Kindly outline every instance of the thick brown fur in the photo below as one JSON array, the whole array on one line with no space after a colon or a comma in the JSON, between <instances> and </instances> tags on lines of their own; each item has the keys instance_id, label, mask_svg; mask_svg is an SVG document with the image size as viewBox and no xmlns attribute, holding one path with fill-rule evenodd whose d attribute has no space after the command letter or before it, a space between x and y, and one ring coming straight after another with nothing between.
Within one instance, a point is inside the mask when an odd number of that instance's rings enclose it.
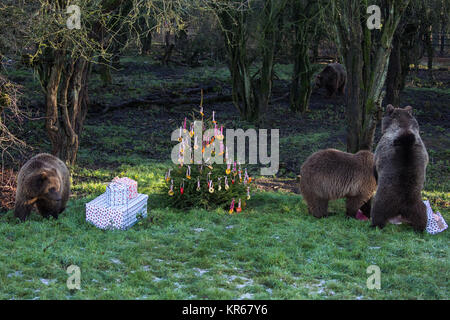
<instances>
[{"instance_id":1,"label":"thick brown fur","mask_svg":"<svg viewBox=\"0 0 450 320\"><path fill-rule=\"evenodd\" d=\"M344 67L338 63L333 63L327 65L321 73L317 76L316 81L316 85L315 83L316 88L326 88L329 97L333 97L337 95L344 95L347 81L347 74Z\"/></svg>"},{"instance_id":2,"label":"thick brown fur","mask_svg":"<svg viewBox=\"0 0 450 320\"><path fill-rule=\"evenodd\" d=\"M346 212L348 217L355 217L360 207L365 215L370 216L370 201L376 189L376 181L373 173L374 161L374 155L369 151L362 150L355 154L348 153L333 149L325 149L317 152L311 155L301 167L300 189L304 199L308 206L309 212L315 217L319 218L328 216L328 204L329 200L335 200L341 198L346 198Z\"/></svg>"},{"instance_id":3,"label":"thick brown fur","mask_svg":"<svg viewBox=\"0 0 450 320\"><path fill-rule=\"evenodd\" d=\"M426 168L428 161L428 154L419 134L419 126L412 113L412 108L409 106L402 109L389 105L382 121L382 135L375 152L375 166L378 177L378 188L373 203L371 214L372 226L383 228L390 219L397 218L412 225L415 230L422 231L426 228L427 220L426 207L422 201L421 192L425 183Z\"/></svg>"},{"instance_id":4,"label":"thick brown fur","mask_svg":"<svg viewBox=\"0 0 450 320\"><path fill-rule=\"evenodd\" d=\"M64 211L70 195L70 174L68 168L61 160L50 154L38 154L26 162L20 170L17 179L17 186L14 215L24 222L29 216L34 204L35 204L40 214L45 217L53 216L56 220L59 214Z\"/></svg>"}]
</instances>

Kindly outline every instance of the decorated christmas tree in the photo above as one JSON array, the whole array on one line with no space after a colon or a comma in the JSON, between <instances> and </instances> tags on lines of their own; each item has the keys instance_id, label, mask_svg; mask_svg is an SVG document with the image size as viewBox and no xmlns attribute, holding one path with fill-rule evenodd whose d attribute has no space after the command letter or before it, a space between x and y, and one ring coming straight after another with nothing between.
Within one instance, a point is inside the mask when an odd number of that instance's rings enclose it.
<instances>
[{"instance_id":1,"label":"decorated christmas tree","mask_svg":"<svg viewBox=\"0 0 450 320\"><path fill-rule=\"evenodd\" d=\"M252 179L248 174L246 169L232 159L228 153L224 133L224 128L216 120L216 114L213 110L211 117L207 119L201 102L199 110L193 112L190 119L185 118L180 128L171 137L178 140L179 144L172 153L172 158L177 157L177 166L167 171L165 177L165 193L171 206L183 209L197 207L212 209L219 207L227 209L229 213L240 212L246 207L246 201L250 199L251 185Z\"/></svg>"}]
</instances>

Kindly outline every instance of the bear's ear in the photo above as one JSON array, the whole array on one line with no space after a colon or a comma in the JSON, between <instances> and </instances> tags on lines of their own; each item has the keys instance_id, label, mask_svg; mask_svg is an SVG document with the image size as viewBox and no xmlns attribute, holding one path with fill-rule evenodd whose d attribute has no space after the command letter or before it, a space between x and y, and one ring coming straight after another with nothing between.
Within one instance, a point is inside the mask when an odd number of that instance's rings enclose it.
<instances>
[{"instance_id":1,"label":"bear's ear","mask_svg":"<svg viewBox=\"0 0 450 320\"><path fill-rule=\"evenodd\" d=\"M42 171L39 175L41 180L44 181L48 178L48 173L46 171Z\"/></svg>"},{"instance_id":2,"label":"bear's ear","mask_svg":"<svg viewBox=\"0 0 450 320\"><path fill-rule=\"evenodd\" d=\"M31 179L31 185L32 185L34 189L39 190L42 186L45 181L48 177L48 176L47 172L44 171L34 175Z\"/></svg>"},{"instance_id":3,"label":"bear's ear","mask_svg":"<svg viewBox=\"0 0 450 320\"><path fill-rule=\"evenodd\" d=\"M408 106L403 109L403 110L408 112L408 114L412 115L412 107L410 106Z\"/></svg>"},{"instance_id":4,"label":"bear's ear","mask_svg":"<svg viewBox=\"0 0 450 320\"><path fill-rule=\"evenodd\" d=\"M392 104L389 104L386 108L386 113L387 115L391 115L393 112L395 108L394 107Z\"/></svg>"}]
</instances>

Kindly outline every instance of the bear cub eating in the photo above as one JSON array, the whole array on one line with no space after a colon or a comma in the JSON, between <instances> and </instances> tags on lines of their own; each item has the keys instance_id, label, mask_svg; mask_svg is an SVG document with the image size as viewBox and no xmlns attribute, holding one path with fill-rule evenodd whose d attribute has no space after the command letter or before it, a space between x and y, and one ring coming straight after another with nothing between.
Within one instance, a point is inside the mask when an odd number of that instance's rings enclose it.
<instances>
[{"instance_id":1,"label":"bear cub eating","mask_svg":"<svg viewBox=\"0 0 450 320\"><path fill-rule=\"evenodd\" d=\"M347 216L355 218L359 208L366 216L370 216L370 201L376 189L376 182L373 169L374 167L374 155L369 151L364 150L354 154L348 153L333 149L327 149L316 152L309 157L301 167L300 180L300 190L311 214L318 218L324 217L328 215L328 201L346 197L346 210Z\"/></svg>"},{"instance_id":2,"label":"bear cub eating","mask_svg":"<svg viewBox=\"0 0 450 320\"><path fill-rule=\"evenodd\" d=\"M29 216L35 203L40 214L44 217L53 216L56 220L59 214L65 210L66 204L70 195L70 174L68 169L64 162L52 155L43 153L35 156L26 162L20 170L18 176L14 215L24 222Z\"/></svg>"},{"instance_id":3,"label":"bear cub eating","mask_svg":"<svg viewBox=\"0 0 450 320\"><path fill-rule=\"evenodd\" d=\"M371 213L373 227L383 228L387 222L392 220L405 222L411 224L415 230L422 231L426 228L427 222L426 207L422 200L421 192L425 183L426 168L428 161L428 154L419 133L419 124L412 114L412 107L398 108L388 105L382 121L382 135L375 152L375 168L378 179L378 188L375 196Z\"/></svg>"}]
</instances>

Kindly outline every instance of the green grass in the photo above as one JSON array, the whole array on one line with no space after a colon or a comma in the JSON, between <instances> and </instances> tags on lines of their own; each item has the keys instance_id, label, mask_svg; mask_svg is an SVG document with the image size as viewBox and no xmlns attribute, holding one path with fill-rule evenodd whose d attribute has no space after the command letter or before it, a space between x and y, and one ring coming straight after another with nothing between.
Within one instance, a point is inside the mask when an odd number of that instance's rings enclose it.
<instances>
[{"instance_id":1,"label":"green grass","mask_svg":"<svg viewBox=\"0 0 450 320\"><path fill-rule=\"evenodd\" d=\"M345 218L343 201L331 202L330 211L338 213L326 219L317 219L307 214L307 208L300 196L286 193L256 193L249 202L249 209L233 216L220 209L215 211L193 210L187 212L175 211L165 207L164 200L158 193L166 165L150 162L135 166L122 166L115 171L76 169L73 176L83 176L88 181L74 185L74 194L90 194L87 198L71 199L67 210L58 220L44 219L34 213L27 223L16 223L11 212L0 217L0 234L4 240L0 244L0 299L273 299L447 299L449 295L449 232L433 235L414 233L410 227L390 225L381 231L369 228L369 223ZM125 175L138 180L140 192L149 194L149 217L127 231L102 231L85 222L85 203L105 191L105 184L114 174ZM367 275L366 270L372 264L381 268L381 290L370 290L366 288ZM69 290L66 286L68 266L73 264L81 268L81 290ZM445 220L450 221L448 209L443 209ZM449 193L440 196L449 199Z\"/></svg>"},{"instance_id":2,"label":"green grass","mask_svg":"<svg viewBox=\"0 0 450 320\"><path fill-rule=\"evenodd\" d=\"M317 149L318 145L319 145L329 138L331 133L329 132L324 131L322 132L317 132L309 134L299 134L294 136L284 137L280 138L280 145L293 145L303 147L310 146Z\"/></svg>"},{"instance_id":3,"label":"green grass","mask_svg":"<svg viewBox=\"0 0 450 320\"><path fill-rule=\"evenodd\" d=\"M369 222L346 219L344 201L331 202L329 211L337 214L319 220L309 215L301 196L282 192L259 192L253 195L246 210L239 214L231 215L220 209L214 211L192 210L186 212L170 209L159 192L172 148L169 132L191 107L173 107L168 118L160 117L166 110L153 106L147 109L132 108L123 112L111 110L106 114L87 118L78 156L78 167L72 168L73 194L66 211L56 220L46 220L33 212L30 222L18 223L11 212L0 214L0 299L279 299L449 299L449 231L434 235L416 233L408 226L388 225L384 230L370 229ZM295 178L299 166L312 152L329 147L345 150L345 111L343 106L326 105L303 116L305 121L290 126L285 123L286 110L282 108L272 110L276 115L272 128L280 127L280 162L287 165L280 168L279 176ZM85 222L85 204L105 191L106 184L116 176L127 176L138 181L140 193L149 194L149 217L126 231L102 231ZM220 82L229 80L228 70L222 66L181 70L181 77L176 78L177 72L163 78L156 72L143 72L137 67L128 73L114 72L114 88L102 88L97 74L91 80L92 99L114 103L147 94L149 89L174 90L213 79ZM421 132L430 157L423 197L450 222L449 136L444 122L421 123ZM415 93L428 97L424 108L417 110L419 114L438 119L445 112L440 95L448 95L448 90L408 89L403 103L415 104ZM49 151L50 147L42 121L28 121L23 124L23 136L34 151ZM372 264L381 268L381 290L370 290L366 287L367 269ZM81 268L81 290L67 290L67 267L73 264ZM39 89L35 80L29 79L24 88L27 99L32 100ZM289 80L293 65L276 65L277 74L280 80ZM256 126L239 120L236 116L226 122L226 127L249 129ZM155 63L149 57L122 58L122 63L149 64ZM15 74L17 79L27 78L27 72L19 70Z\"/></svg>"}]
</instances>

